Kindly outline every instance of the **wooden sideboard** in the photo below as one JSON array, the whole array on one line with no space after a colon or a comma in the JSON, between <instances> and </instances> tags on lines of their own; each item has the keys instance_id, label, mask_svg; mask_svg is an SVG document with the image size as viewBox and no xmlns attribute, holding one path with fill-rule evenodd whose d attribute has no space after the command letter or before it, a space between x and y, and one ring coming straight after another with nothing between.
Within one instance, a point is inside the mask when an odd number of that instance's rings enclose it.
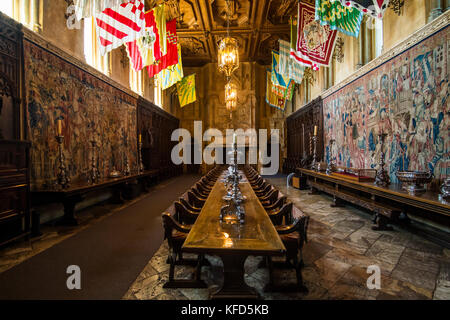
<instances>
[{"instance_id":1,"label":"wooden sideboard","mask_svg":"<svg viewBox=\"0 0 450 320\"><path fill-rule=\"evenodd\" d=\"M342 206L344 201L352 203L375 213L375 230L389 230L388 222L393 221L398 221L400 214L406 215L410 213L420 217L448 227L450 224L450 201L443 200L439 193L428 191L422 194L416 195L412 195L402 189L401 184L390 184L387 188L375 186L372 182L360 182L324 173L301 168L297 168L297 172L307 177L308 183L313 193L320 191L324 192L333 196L334 202L331 206Z\"/></svg>"}]
</instances>

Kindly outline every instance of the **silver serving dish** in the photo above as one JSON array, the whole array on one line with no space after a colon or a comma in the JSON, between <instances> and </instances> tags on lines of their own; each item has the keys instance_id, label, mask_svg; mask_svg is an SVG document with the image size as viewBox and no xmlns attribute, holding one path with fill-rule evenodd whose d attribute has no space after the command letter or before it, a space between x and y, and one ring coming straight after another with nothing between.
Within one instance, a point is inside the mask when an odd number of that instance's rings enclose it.
<instances>
[{"instance_id":1,"label":"silver serving dish","mask_svg":"<svg viewBox=\"0 0 450 320\"><path fill-rule=\"evenodd\" d=\"M396 176L402 184L402 188L412 195L425 192L424 184L431 182L433 178L433 174L431 172L419 171L396 171Z\"/></svg>"},{"instance_id":2,"label":"silver serving dish","mask_svg":"<svg viewBox=\"0 0 450 320\"><path fill-rule=\"evenodd\" d=\"M450 178L447 178L441 186L440 188L443 198L447 200L448 199L450 199Z\"/></svg>"},{"instance_id":3,"label":"silver serving dish","mask_svg":"<svg viewBox=\"0 0 450 320\"><path fill-rule=\"evenodd\" d=\"M120 172L116 170L115 170L113 171L109 174L110 179L111 178L117 178L122 176L121 172Z\"/></svg>"}]
</instances>

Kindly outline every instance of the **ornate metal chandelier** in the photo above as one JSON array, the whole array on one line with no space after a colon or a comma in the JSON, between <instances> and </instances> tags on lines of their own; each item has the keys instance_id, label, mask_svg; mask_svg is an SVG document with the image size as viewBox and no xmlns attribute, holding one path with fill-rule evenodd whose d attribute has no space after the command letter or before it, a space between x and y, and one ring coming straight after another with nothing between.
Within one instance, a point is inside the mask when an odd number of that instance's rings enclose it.
<instances>
[{"instance_id":1,"label":"ornate metal chandelier","mask_svg":"<svg viewBox=\"0 0 450 320\"><path fill-rule=\"evenodd\" d=\"M224 72L228 79L232 74L239 66L239 53L238 44L236 39L230 36L229 23L229 17L230 9L229 0L227 0L227 36L219 42L218 53L218 68L220 72Z\"/></svg>"},{"instance_id":2,"label":"ornate metal chandelier","mask_svg":"<svg viewBox=\"0 0 450 320\"><path fill-rule=\"evenodd\" d=\"M227 110L231 112L235 110L237 106L237 91L235 85L230 82L232 81L230 81L226 84L225 89L225 102Z\"/></svg>"},{"instance_id":3,"label":"ornate metal chandelier","mask_svg":"<svg viewBox=\"0 0 450 320\"><path fill-rule=\"evenodd\" d=\"M232 73L239 67L239 54L237 41L233 38L228 36L221 40L219 44L218 55L218 65L219 71L225 73L226 77L231 77Z\"/></svg>"}]
</instances>

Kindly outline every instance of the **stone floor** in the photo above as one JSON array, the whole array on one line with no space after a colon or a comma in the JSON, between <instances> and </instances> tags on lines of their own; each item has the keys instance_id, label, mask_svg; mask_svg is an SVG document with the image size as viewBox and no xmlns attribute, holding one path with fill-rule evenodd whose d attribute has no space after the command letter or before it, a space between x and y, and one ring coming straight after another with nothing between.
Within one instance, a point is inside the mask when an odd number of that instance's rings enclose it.
<instances>
[{"instance_id":1,"label":"stone floor","mask_svg":"<svg viewBox=\"0 0 450 320\"><path fill-rule=\"evenodd\" d=\"M261 257L248 257L245 267L246 272L245 281L256 289L264 299L428 299L450 299L450 250L442 247L396 227L394 231L371 231L372 222L369 214L351 206L340 208L330 208L331 198L325 195L310 195L306 192L291 188L287 190L284 178L275 178L269 180L296 205L311 217L308 233L308 241L304 249L305 266L303 270L304 281L309 290L309 293L265 293L262 288L268 281L268 271L257 267ZM202 277L208 284L208 289L166 289L162 288L168 277L169 267L166 263L168 248L165 241L122 299L150 299L167 300L208 299L209 293L219 288L223 281L221 265L221 261L218 257L206 256L212 266L202 268ZM372 265L378 265L381 270L381 288L370 290L366 285L368 277L367 268ZM277 282L287 282L296 278L294 271L285 270L276 272ZM178 266L176 273L178 278L190 278L193 270L189 267Z\"/></svg>"},{"instance_id":2,"label":"stone floor","mask_svg":"<svg viewBox=\"0 0 450 320\"><path fill-rule=\"evenodd\" d=\"M19 241L4 247L0 251L0 273L1 273L11 268L72 236L111 215L141 200L150 195L145 193L135 199L127 201L123 204L114 204L106 202L77 212L78 226L58 226L53 222L41 225L41 236L33 238L28 241ZM164 187L169 182L165 181L154 187L156 189Z\"/></svg>"}]
</instances>

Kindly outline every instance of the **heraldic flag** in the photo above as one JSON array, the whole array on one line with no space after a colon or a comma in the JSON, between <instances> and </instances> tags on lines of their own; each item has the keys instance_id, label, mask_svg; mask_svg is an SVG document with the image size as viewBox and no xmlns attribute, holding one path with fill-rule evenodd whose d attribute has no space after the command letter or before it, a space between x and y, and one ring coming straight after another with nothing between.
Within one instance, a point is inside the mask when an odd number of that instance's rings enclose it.
<instances>
[{"instance_id":1,"label":"heraldic flag","mask_svg":"<svg viewBox=\"0 0 450 320\"><path fill-rule=\"evenodd\" d=\"M156 77L156 78L160 85L162 89L163 90L164 90L170 87L176 83L182 80L183 76L184 76L182 63L181 50L181 46L178 42L178 62L176 65L168 67L168 68L161 71Z\"/></svg>"},{"instance_id":2,"label":"heraldic flag","mask_svg":"<svg viewBox=\"0 0 450 320\"><path fill-rule=\"evenodd\" d=\"M162 56L160 60L156 61L154 64L147 66L149 77L152 78L163 70L167 68L177 64L178 62L177 36L176 27L176 18L166 23L167 53Z\"/></svg>"},{"instance_id":3,"label":"heraldic flag","mask_svg":"<svg viewBox=\"0 0 450 320\"><path fill-rule=\"evenodd\" d=\"M143 0L133 0L122 4L104 9L96 18L96 32L98 36L100 53L103 56L108 52L118 47L127 42L133 41L144 36L145 25L144 12L145 9Z\"/></svg>"},{"instance_id":4,"label":"heraldic flag","mask_svg":"<svg viewBox=\"0 0 450 320\"><path fill-rule=\"evenodd\" d=\"M166 53L167 49L165 12L164 3L145 13L145 31L142 37L134 41L126 43L127 52L134 70L138 71L142 70L145 66L152 65L162 58Z\"/></svg>"},{"instance_id":5,"label":"heraldic flag","mask_svg":"<svg viewBox=\"0 0 450 320\"><path fill-rule=\"evenodd\" d=\"M180 82L177 83L177 90L179 98L180 106L183 107L187 105L196 101L196 93L195 78L195 74L193 74L183 78Z\"/></svg>"}]
</instances>

